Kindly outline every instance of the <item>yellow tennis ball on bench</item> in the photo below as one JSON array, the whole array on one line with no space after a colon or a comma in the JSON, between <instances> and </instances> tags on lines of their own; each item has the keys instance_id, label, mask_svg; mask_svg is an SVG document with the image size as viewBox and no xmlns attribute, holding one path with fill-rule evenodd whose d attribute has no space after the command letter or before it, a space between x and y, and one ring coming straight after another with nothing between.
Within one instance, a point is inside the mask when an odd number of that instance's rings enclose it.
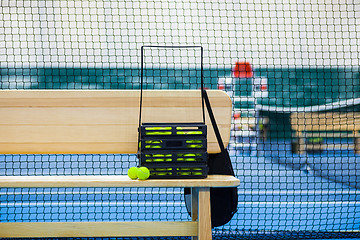
<instances>
[{"instance_id":1,"label":"yellow tennis ball on bench","mask_svg":"<svg viewBox=\"0 0 360 240\"><path fill-rule=\"evenodd\" d=\"M137 174L138 170L138 168L136 167L131 167L128 171L128 175L130 179L134 180L138 178Z\"/></svg>"},{"instance_id":2,"label":"yellow tennis ball on bench","mask_svg":"<svg viewBox=\"0 0 360 240\"><path fill-rule=\"evenodd\" d=\"M146 167L139 167L137 170L137 176L139 180L145 180L149 178L150 174L150 172L148 168Z\"/></svg>"}]
</instances>

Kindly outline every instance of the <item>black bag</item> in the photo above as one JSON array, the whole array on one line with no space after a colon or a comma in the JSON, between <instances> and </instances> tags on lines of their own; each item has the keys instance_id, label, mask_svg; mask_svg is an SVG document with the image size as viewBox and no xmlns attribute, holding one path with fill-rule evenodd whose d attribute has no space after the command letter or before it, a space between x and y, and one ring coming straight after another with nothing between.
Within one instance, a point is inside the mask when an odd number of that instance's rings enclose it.
<instances>
[{"instance_id":1,"label":"black bag","mask_svg":"<svg viewBox=\"0 0 360 240\"><path fill-rule=\"evenodd\" d=\"M211 219L212 227L218 227L223 225L229 222L237 211L238 200L238 196L237 187L231 187L229 188L211 188L210 191L211 213ZM209 175L213 174L222 175L230 175L235 176L228 151L224 146L223 142L221 138L219 130L216 123L206 91L205 89L203 92L204 98L208 111L221 151L220 153L213 154L209 154L208 164L209 170ZM184 189L185 200L186 206L189 213L191 216L191 191L189 187Z\"/></svg>"}]
</instances>

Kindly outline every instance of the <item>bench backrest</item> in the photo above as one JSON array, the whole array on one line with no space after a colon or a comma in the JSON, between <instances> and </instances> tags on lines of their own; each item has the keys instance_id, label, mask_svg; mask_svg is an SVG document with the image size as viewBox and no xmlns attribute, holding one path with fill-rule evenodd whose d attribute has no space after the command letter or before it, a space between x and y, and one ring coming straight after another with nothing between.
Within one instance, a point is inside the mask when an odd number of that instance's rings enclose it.
<instances>
[{"instance_id":1,"label":"bench backrest","mask_svg":"<svg viewBox=\"0 0 360 240\"><path fill-rule=\"evenodd\" d=\"M137 135L139 111L140 90L0 90L0 154L94 154L127 153L132 154L137 152ZM148 90L143 92L143 111L142 116L143 122L202 122L201 99L200 90ZM232 107L231 101L226 93L218 90L207 90L217 122L225 145L229 144ZM215 153L220 151L210 121L206 111L206 123L208 127L208 152Z\"/></svg>"},{"instance_id":2,"label":"bench backrest","mask_svg":"<svg viewBox=\"0 0 360 240\"><path fill-rule=\"evenodd\" d=\"M310 112L301 112L299 113L291 113L291 125L293 130L300 131L360 131L360 112L328 112L324 113Z\"/></svg>"}]
</instances>

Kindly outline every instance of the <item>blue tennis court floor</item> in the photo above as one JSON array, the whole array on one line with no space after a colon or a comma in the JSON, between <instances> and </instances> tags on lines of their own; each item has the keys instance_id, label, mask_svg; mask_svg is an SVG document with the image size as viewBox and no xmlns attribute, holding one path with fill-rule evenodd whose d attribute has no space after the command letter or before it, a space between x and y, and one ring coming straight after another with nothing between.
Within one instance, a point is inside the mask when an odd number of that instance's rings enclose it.
<instances>
[{"instance_id":1,"label":"blue tennis court floor","mask_svg":"<svg viewBox=\"0 0 360 240\"><path fill-rule=\"evenodd\" d=\"M339 176L344 175L341 180L354 178L357 184L358 172L352 172L349 166L358 162L360 156L347 152L329 152L316 155L308 155L302 156L290 153L289 142L266 142L256 154L243 149L231 149L230 153L236 175L242 181L238 189L239 194L238 211L232 220L220 229L222 233L240 232L243 236L265 238L267 232L283 234L281 238L292 238L290 233L330 232L352 232L352 237L359 237L360 221L360 190L347 182L339 182ZM108 188L47 188L13 189L7 188L0 191L0 222L37 221L101 221L164 220L168 219L189 220L183 198L183 190L179 188L167 189L156 188L144 189ZM16 156L2 155L0 159L0 171L1 175L100 174L125 174L128 167L136 165L136 157L125 155L66 155ZM304 235L307 240L311 235ZM290 237L286 237L287 231Z\"/></svg>"}]
</instances>

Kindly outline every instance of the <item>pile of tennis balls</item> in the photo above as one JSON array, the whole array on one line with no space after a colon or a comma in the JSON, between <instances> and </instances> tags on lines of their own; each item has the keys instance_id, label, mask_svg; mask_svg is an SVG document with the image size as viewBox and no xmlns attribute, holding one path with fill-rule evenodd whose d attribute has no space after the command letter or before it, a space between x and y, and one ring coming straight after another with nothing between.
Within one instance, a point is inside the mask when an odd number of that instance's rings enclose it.
<instances>
[{"instance_id":1,"label":"pile of tennis balls","mask_svg":"<svg viewBox=\"0 0 360 240\"><path fill-rule=\"evenodd\" d=\"M150 174L150 172L148 168L146 167L131 167L128 171L128 175L130 179L134 180L138 179L141 180L145 180L149 178Z\"/></svg>"}]
</instances>

